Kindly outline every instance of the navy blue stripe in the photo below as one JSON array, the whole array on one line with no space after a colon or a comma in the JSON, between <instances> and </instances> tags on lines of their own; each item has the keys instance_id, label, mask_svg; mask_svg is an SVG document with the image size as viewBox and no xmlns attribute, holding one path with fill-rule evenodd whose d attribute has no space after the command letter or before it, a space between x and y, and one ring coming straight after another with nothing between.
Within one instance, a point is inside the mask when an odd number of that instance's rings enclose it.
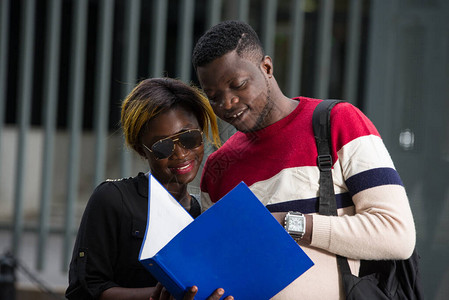
<instances>
[{"instance_id":1,"label":"navy blue stripe","mask_svg":"<svg viewBox=\"0 0 449 300\"><path fill-rule=\"evenodd\" d=\"M397 171L392 168L375 168L360 173L353 176L346 180L346 184L351 194L354 195L361 191L374 187L378 186L394 184L403 186L402 182Z\"/></svg>"},{"instance_id":2,"label":"navy blue stripe","mask_svg":"<svg viewBox=\"0 0 449 300\"><path fill-rule=\"evenodd\" d=\"M315 213L319 211L319 206L318 199L316 196L315 198L296 200L289 201L275 204L270 204L265 207L271 212L281 212L296 211L301 212L306 214L311 213ZM336 195L337 209L352 206L354 205L351 197L349 193L345 193Z\"/></svg>"}]
</instances>

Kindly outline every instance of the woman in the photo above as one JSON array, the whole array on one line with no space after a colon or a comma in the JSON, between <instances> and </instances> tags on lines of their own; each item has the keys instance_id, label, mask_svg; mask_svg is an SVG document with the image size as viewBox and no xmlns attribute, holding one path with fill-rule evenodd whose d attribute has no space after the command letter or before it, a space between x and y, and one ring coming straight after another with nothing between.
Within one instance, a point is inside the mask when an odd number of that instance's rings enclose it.
<instances>
[{"instance_id":1,"label":"woman","mask_svg":"<svg viewBox=\"0 0 449 300\"><path fill-rule=\"evenodd\" d=\"M66 292L67 299L144 299L169 297L160 285L156 288L157 280L137 261L146 226L148 193L148 174L140 173L136 177L104 182L95 189L85 209L74 248L69 274L69 286ZM187 186L195 177L200 167L204 154L203 135L208 137L210 127L212 144L219 146L219 139L216 118L205 96L197 89L174 79L166 78L155 78L141 81L122 103L121 124L127 145L148 161L151 173L193 217L197 217L201 211L198 200L187 192ZM197 289L193 286L184 299L193 299ZM218 289L211 297L218 300L222 294L222 289Z\"/></svg>"}]
</instances>

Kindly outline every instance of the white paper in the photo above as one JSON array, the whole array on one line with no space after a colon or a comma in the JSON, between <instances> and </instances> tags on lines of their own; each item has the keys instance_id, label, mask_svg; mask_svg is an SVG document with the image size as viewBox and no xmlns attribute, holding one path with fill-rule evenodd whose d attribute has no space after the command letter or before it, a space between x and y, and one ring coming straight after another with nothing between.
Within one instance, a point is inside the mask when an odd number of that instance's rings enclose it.
<instances>
[{"instance_id":1,"label":"white paper","mask_svg":"<svg viewBox=\"0 0 449 300\"><path fill-rule=\"evenodd\" d=\"M168 191L150 174L149 177L149 194L148 198L149 214L149 218L147 221L147 227L144 242L140 256L141 259L149 258L154 256L158 252L180 232L189 224L194 220L190 215Z\"/></svg>"}]
</instances>

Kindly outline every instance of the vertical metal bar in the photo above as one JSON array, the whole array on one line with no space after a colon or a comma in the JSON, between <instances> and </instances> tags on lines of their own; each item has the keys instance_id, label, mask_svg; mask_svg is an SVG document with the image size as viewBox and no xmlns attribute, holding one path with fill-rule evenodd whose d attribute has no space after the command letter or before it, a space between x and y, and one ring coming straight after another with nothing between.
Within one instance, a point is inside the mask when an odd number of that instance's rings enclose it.
<instances>
[{"instance_id":1,"label":"vertical metal bar","mask_svg":"<svg viewBox=\"0 0 449 300\"><path fill-rule=\"evenodd\" d=\"M27 135L29 130L30 122L31 102L33 83L32 81L33 67L35 15L35 0L27 0L22 7L21 24L22 29L20 36L22 44L19 50L19 81L17 94L19 103L18 107L17 116L19 127L19 131L17 149L17 157L15 185L14 218L13 229L12 251L14 255L18 255L20 248L20 242L23 229L23 208L26 165Z\"/></svg>"},{"instance_id":2,"label":"vertical metal bar","mask_svg":"<svg viewBox=\"0 0 449 300\"><path fill-rule=\"evenodd\" d=\"M101 0L99 7L99 35L97 49L97 55L98 59L96 69L97 82L95 92L95 109L94 128L96 136L95 150L94 187L105 179L106 159L107 155L106 151L108 124L110 87L112 52L113 23L114 11L114 1L108 0Z\"/></svg>"},{"instance_id":3,"label":"vertical metal bar","mask_svg":"<svg viewBox=\"0 0 449 300\"><path fill-rule=\"evenodd\" d=\"M208 1L207 14L207 19L206 26L207 29L218 23L220 21L221 15L222 0L210 0Z\"/></svg>"},{"instance_id":4,"label":"vertical metal bar","mask_svg":"<svg viewBox=\"0 0 449 300\"><path fill-rule=\"evenodd\" d=\"M47 4L48 16L46 27L46 35L48 39L46 44L45 51L44 91L43 98L44 102L43 111L44 133L43 159L41 181L42 182L40 203L39 230L39 234L36 265L38 270L42 270L45 265L45 251L49 229L49 225L50 207L52 192L54 157L54 147L58 90L60 47L60 41L62 6L62 0L52 0Z\"/></svg>"},{"instance_id":5,"label":"vertical metal bar","mask_svg":"<svg viewBox=\"0 0 449 300\"><path fill-rule=\"evenodd\" d=\"M9 27L9 15L10 5L9 0L0 1L0 171L2 163L1 161L2 153L2 136L4 124L5 113L6 99L7 77L8 59L7 61L8 53Z\"/></svg>"},{"instance_id":6,"label":"vertical metal bar","mask_svg":"<svg viewBox=\"0 0 449 300\"><path fill-rule=\"evenodd\" d=\"M304 0L297 0L292 2L291 19L292 17L291 31L290 48L289 55L288 76L287 91L289 97L294 97L298 96L301 88L302 55L303 55L304 27L304 11L302 8L304 4Z\"/></svg>"},{"instance_id":7,"label":"vertical metal bar","mask_svg":"<svg viewBox=\"0 0 449 300\"><path fill-rule=\"evenodd\" d=\"M181 16L180 21L178 24L178 39L179 43L177 46L177 77L178 77L185 82L190 82L191 62L191 55L193 39L193 28L194 8L194 4L195 4L193 0L180 0L180 9L179 11Z\"/></svg>"},{"instance_id":8,"label":"vertical metal bar","mask_svg":"<svg viewBox=\"0 0 449 300\"><path fill-rule=\"evenodd\" d=\"M248 0L239 0L238 9L238 19L245 22L248 22L249 18L249 7L250 1Z\"/></svg>"},{"instance_id":9,"label":"vertical metal bar","mask_svg":"<svg viewBox=\"0 0 449 300\"><path fill-rule=\"evenodd\" d=\"M334 0L321 0L321 4L319 16L318 32L318 49L317 66L315 76L315 93L314 97L322 98L323 99L328 97L330 77L331 49L332 51L332 34L333 16Z\"/></svg>"},{"instance_id":10,"label":"vertical metal bar","mask_svg":"<svg viewBox=\"0 0 449 300\"><path fill-rule=\"evenodd\" d=\"M124 75L124 80L125 84L122 90L122 99L132 90L136 82L138 57L139 34L140 14L140 10L141 4L140 0L132 0L126 5L125 20L125 33L127 37L126 46L124 50L123 65L125 66ZM131 176L131 154L126 147L122 147L121 166L121 177Z\"/></svg>"},{"instance_id":11,"label":"vertical metal bar","mask_svg":"<svg viewBox=\"0 0 449 300\"><path fill-rule=\"evenodd\" d=\"M357 100L356 98L357 94L357 83L360 53L361 31L362 9L363 1L359 0L351 0L350 5L349 13L348 36L348 42L346 48L345 77L344 91L343 94L346 100L351 103L356 104Z\"/></svg>"},{"instance_id":12,"label":"vertical metal bar","mask_svg":"<svg viewBox=\"0 0 449 300\"><path fill-rule=\"evenodd\" d=\"M264 26L263 25L262 32L262 42L264 47L265 53L273 58L275 57L274 48L274 40L276 28L276 20L277 4L277 0L265 0L265 2L263 14L263 18L264 22L262 22Z\"/></svg>"},{"instance_id":13,"label":"vertical metal bar","mask_svg":"<svg viewBox=\"0 0 449 300\"><path fill-rule=\"evenodd\" d=\"M82 114L84 98L84 87L85 65L86 47L88 12L87 0L79 0L74 2L74 13L72 37L72 56L70 69L71 73L71 78L69 88L69 129L70 133L67 190L67 199L65 215L65 226L63 261L62 265L64 270L67 268L71 253L72 247L72 240L74 229L75 206L78 196L80 153L80 144L82 125Z\"/></svg>"},{"instance_id":14,"label":"vertical metal bar","mask_svg":"<svg viewBox=\"0 0 449 300\"><path fill-rule=\"evenodd\" d=\"M167 15L168 1L164 0L155 0L153 4L152 25L152 32L150 48L151 51L150 56L153 59L150 59L150 77L159 77L163 75L163 71L165 59L166 41Z\"/></svg>"}]
</instances>

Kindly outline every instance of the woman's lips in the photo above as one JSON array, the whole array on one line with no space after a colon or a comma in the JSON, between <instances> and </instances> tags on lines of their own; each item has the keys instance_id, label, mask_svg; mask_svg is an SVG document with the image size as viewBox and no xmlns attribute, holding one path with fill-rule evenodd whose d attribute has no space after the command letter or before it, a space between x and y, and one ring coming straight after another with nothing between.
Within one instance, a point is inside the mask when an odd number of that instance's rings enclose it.
<instances>
[{"instance_id":1,"label":"woman's lips","mask_svg":"<svg viewBox=\"0 0 449 300\"><path fill-rule=\"evenodd\" d=\"M172 173L180 175L186 174L192 171L194 167L194 160L192 160L174 167L169 168Z\"/></svg>"}]
</instances>

